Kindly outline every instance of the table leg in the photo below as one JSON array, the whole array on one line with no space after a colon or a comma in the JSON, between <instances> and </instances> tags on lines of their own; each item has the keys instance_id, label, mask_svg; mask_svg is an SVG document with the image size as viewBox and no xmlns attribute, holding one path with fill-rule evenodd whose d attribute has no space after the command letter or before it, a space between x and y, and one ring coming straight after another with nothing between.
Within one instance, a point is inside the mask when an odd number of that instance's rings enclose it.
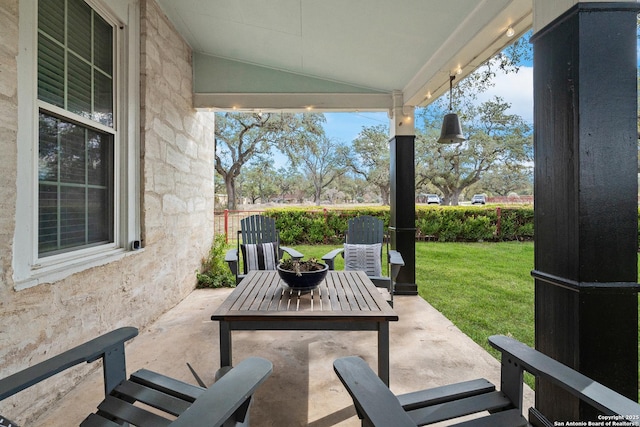
<instances>
[{"instance_id":1,"label":"table leg","mask_svg":"<svg viewBox=\"0 0 640 427\"><path fill-rule=\"evenodd\" d=\"M232 346L231 331L229 322L225 321L220 321L220 341L219 345L220 349L220 366L223 367L228 366L232 366Z\"/></svg>"},{"instance_id":2,"label":"table leg","mask_svg":"<svg viewBox=\"0 0 640 427\"><path fill-rule=\"evenodd\" d=\"M389 337L389 323L385 321L378 323L378 375L387 386L389 386L389 372L390 368L389 349L390 342Z\"/></svg>"}]
</instances>

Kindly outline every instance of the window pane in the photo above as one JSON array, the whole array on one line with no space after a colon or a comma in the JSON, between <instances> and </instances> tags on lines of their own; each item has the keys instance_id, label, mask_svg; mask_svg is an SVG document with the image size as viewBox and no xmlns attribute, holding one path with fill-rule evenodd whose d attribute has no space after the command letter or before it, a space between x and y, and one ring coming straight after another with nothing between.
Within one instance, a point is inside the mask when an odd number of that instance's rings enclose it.
<instances>
[{"instance_id":1,"label":"window pane","mask_svg":"<svg viewBox=\"0 0 640 427\"><path fill-rule=\"evenodd\" d=\"M60 217L59 221L60 225L60 249L83 245L85 243L86 221L86 210L85 189L76 187L60 185Z\"/></svg>"},{"instance_id":2,"label":"window pane","mask_svg":"<svg viewBox=\"0 0 640 427\"><path fill-rule=\"evenodd\" d=\"M95 69L94 72L94 83L95 87L94 102L94 120L111 127L113 126L113 91L112 93L113 82L111 78L104 75L99 70Z\"/></svg>"},{"instance_id":3,"label":"window pane","mask_svg":"<svg viewBox=\"0 0 640 427\"><path fill-rule=\"evenodd\" d=\"M82 127L71 125L66 133L62 128L60 135L60 154L59 154L61 182L83 184L85 181L85 131Z\"/></svg>"},{"instance_id":4,"label":"window pane","mask_svg":"<svg viewBox=\"0 0 640 427\"><path fill-rule=\"evenodd\" d=\"M68 103L67 110L71 111L87 118L91 118L91 89L92 85L91 78L91 66L72 54L68 54Z\"/></svg>"},{"instance_id":5,"label":"window pane","mask_svg":"<svg viewBox=\"0 0 640 427\"><path fill-rule=\"evenodd\" d=\"M112 229L104 225L112 223L110 219L112 212L104 208L104 206L108 205L109 193L106 189L90 188L88 192L88 217L89 221L88 228L88 242L106 242L113 241L112 234Z\"/></svg>"},{"instance_id":6,"label":"window pane","mask_svg":"<svg viewBox=\"0 0 640 427\"><path fill-rule=\"evenodd\" d=\"M87 153L88 160L87 175L88 183L95 186L108 186L111 179L112 171L111 159L109 154L110 144L103 141L105 135L97 132L89 132L88 140Z\"/></svg>"},{"instance_id":7,"label":"window pane","mask_svg":"<svg viewBox=\"0 0 640 427\"><path fill-rule=\"evenodd\" d=\"M114 211L113 180L114 139L112 135L95 130L40 112L39 186L39 255L52 254L97 244L113 242Z\"/></svg>"},{"instance_id":8,"label":"window pane","mask_svg":"<svg viewBox=\"0 0 640 427\"><path fill-rule=\"evenodd\" d=\"M41 183L39 186L39 222L38 235L39 239L38 252L43 253L54 251L58 248L58 232L57 228L58 222L57 201L58 197L57 192L57 186Z\"/></svg>"},{"instance_id":9,"label":"window pane","mask_svg":"<svg viewBox=\"0 0 640 427\"><path fill-rule=\"evenodd\" d=\"M98 15L94 13L94 116L94 120L111 127L113 126L113 27Z\"/></svg>"},{"instance_id":10,"label":"window pane","mask_svg":"<svg viewBox=\"0 0 640 427\"><path fill-rule=\"evenodd\" d=\"M92 9L82 0L68 0L68 20L67 24L68 34L68 46L72 51L88 62L91 62L91 21Z\"/></svg>"},{"instance_id":11,"label":"window pane","mask_svg":"<svg viewBox=\"0 0 640 427\"><path fill-rule=\"evenodd\" d=\"M38 6L38 28L62 45L64 42L64 33L65 0L40 0Z\"/></svg>"},{"instance_id":12,"label":"window pane","mask_svg":"<svg viewBox=\"0 0 640 427\"><path fill-rule=\"evenodd\" d=\"M98 15L94 13L94 43L95 47L94 52L94 64L103 72L112 77L113 59L113 52L112 48L113 44L113 27Z\"/></svg>"},{"instance_id":13,"label":"window pane","mask_svg":"<svg viewBox=\"0 0 640 427\"><path fill-rule=\"evenodd\" d=\"M46 102L48 102L59 107L64 108L64 48L40 33L38 41L38 98Z\"/></svg>"},{"instance_id":14,"label":"window pane","mask_svg":"<svg viewBox=\"0 0 640 427\"><path fill-rule=\"evenodd\" d=\"M39 121L39 181L57 181L58 175L58 126L59 122L56 118L42 114L40 114Z\"/></svg>"}]
</instances>

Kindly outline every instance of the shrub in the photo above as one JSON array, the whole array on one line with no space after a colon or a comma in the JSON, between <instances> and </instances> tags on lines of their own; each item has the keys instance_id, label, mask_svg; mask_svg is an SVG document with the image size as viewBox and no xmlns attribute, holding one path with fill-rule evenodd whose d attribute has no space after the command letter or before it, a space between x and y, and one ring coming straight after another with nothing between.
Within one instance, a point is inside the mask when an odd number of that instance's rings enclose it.
<instances>
[{"instance_id":1,"label":"shrub","mask_svg":"<svg viewBox=\"0 0 640 427\"><path fill-rule=\"evenodd\" d=\"M196 273L197 283L196 288L210 288L231 287L235 287L235 278L224 261L225 252L227 247L224 234L219 234L214 237L214 241L210 250L207 258L203 258L201 265L201 271Z\"/></svg>"},{"instance_id":2,"label":"shrub","mask_svg":"<svg viewBox=\"0 0 640 427\"><path fill-rule=\"evenodd\" d=\"M444 242L465 241L492 241L529 240L533 238L533 209L529 207L520 208L480 207L461 207L419 207L416 211L416 226L418 235Z\"/></svg>"},{"instance_id":3,"label":"shrub","mask_svg":"<svg viewBox=\"0 0 640 427\"><path fill-rule=\"evenodd\" d=\"M469 240L478 241L492 240L496 233L496 226L487 215L478 215L477 216L469 217L463 222L462 227L461 235Z\"/></svg>"},{"instance_id":4,"label":"shrub","mask_svg":"<svg viewBox=\"0 0 640 427\"><path fill-rule=\"evenodd\" d=\"M521 241L532 240L534 236L534 211L532 206L516 207L505 207L487 206L483 207L417 206L415 217L416 236L442 241L508 241L517 240ZM276 225L280 233L281 243L285 245L304 244L342 244L348 219L358 215L370 215L383 219L386 228L390 225L390 207L364 207L340 210L296 208L268 209L264 214L276 219ZM638 232L638 245L640 248L640 226ZM640 223L640 209L638 209L638 218Z\"/></svg>"},{"instance_id":5,"label":"shrub","mask_svg":"<svg viewBox=\"0 0 640 427\"><path fill-rule=\"evenodd\" d=\"M533 238L533 207L503 208L491 206L476 207L460 206L456 207L428 206L417 206L415 217L416 236L445 242L464 241L492 241L529 240ZM369 215L382 219L387 229L390 222L390 208L381 206L337 210L317 208L287 208L266 210L265 215L275 218L277 227L280 232L280 240L283 245L307 244L341 244L344 240L348 219L360 215Z\"/></svg>"},{"instance_id":6,"label":"shrub","mask_svg":"<svg viewBox=\"0 0 640 427\"><path fill-rule=\"evenodd\" d=\"M529 240L533 238L534 224L534 212L532 208L510 208L501 210L501 221L500 240Z\"/></svg>"},{"instance_id":7,"label":"shrub","mask_svg":"<svg viewBox=\"0 0 640 427\"><path fill-rule=\"evenodd\" d=\"M387 227L389 222L389 208L368 208L340 210L295 208L271 209L264 212L266 216L273 217L276 221L276 226L279 231L280 241L282 245L305 244L338 244L343 243L348 219L358 215L370 215L382 218Z\"/></svg>"}]
</instances>

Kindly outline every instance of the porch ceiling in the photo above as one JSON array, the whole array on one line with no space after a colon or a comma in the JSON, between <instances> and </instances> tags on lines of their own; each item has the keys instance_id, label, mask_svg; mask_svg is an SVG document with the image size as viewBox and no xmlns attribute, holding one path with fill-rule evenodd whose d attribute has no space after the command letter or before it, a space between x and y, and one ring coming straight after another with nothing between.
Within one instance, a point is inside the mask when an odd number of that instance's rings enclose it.
<instances>
[{"instance_id":1,"label":"porch ceiling","mask_svg":"<svg viewBox=\"0 0 640 427\"><path fill-rule=\"evenodd\" d=\"M402 91L403 105L424 105L447 91L450 74L461 67L461 79L532 26L532 0L189 0L157 0L162 9L194 51L194 105L199 108L295 110L310 107L319 110L383 110L393 107L392 91ZM509 39L505 33L510 25L517 35Z\"/></svg>"}]
</instances>

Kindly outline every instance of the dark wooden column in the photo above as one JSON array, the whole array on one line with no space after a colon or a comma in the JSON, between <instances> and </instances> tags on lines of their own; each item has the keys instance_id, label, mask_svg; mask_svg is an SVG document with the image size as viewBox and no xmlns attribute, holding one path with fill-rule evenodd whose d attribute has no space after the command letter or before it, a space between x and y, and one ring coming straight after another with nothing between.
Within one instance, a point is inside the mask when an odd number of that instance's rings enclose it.
<instances>
[{"instance_id":1,"label":"dark wooden column","mask_svg":"<svg viewBox=\"0 0 640 427\"><path fill-rule=\"evenodd\" d=\"M535 168L535 282L535 332L537 349L633 399L638 399L638 366L637 227L638 223L637 176L636 5L631 3L579 3L534 36L534 130ZM597 419L591 409L549 383L539 381L536 385L536 408L552 421L572 421Z\"/></svg>"},{"instance_id":2,"label":"dark wooden column","mask_svg":"<svg viewBox=\"0 0 640 427\"><path fill-rule=\"evenodd\" d=\"M390 174L391 178L390 193L391 197L390 204L390 228L392 240L392 246L401 253L406 265L401 269L396 282L396 294L403 295L417 295L415 260L415 158L414 153L415 135L395 135L390 140Z\"/></svg>"}]
</instances>

